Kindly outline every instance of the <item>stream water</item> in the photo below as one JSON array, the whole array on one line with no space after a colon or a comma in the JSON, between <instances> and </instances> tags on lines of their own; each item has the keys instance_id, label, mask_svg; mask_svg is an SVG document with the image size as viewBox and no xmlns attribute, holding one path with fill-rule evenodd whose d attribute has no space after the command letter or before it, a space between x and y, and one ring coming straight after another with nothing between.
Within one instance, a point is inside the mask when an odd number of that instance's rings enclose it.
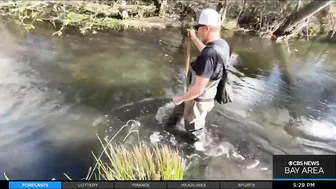
<instances>
[{"instance_id":1,"label":"stream water","mask_svg":"<svg viewBox=\"0 0 336 189\"><path fill-rule=\"evenodd\" d=\"M24 179L65 179L64 172L74 179L84 178L94 159L90 151L97 152L102 149L95 134L108 138L118 131L128 120L136 120L116 140L121 141L130 130L139 129L139 139L144 143L164 143L181 148L188 163L185 179L272 179L272 154L336 154L336 50L335 45L322 43L315 41L299 41L291 42L289 48L249 36L223 34L233 50L230 68L233 73L229 75L235 94L235 102L224 106L216 106L209 115L207 124L208 132L206 151L198 152L180 144L174 137L164 131L161 122L170 111L172 106L170 99L183 93L183 80L186 49L186 44L178 30L135 32L114 32L83 36L79 35L52 36L53 30L47 27L38 28L34 32L27 34L20 33L18 29L1 25L0 30L2 40L0 47L0 173L6 173L11 180ZM132 134L123 142L128 143L138 142L137 134ZM198 54L194 48L192 53L193 59Z\"/></svg>"}]
</instances>

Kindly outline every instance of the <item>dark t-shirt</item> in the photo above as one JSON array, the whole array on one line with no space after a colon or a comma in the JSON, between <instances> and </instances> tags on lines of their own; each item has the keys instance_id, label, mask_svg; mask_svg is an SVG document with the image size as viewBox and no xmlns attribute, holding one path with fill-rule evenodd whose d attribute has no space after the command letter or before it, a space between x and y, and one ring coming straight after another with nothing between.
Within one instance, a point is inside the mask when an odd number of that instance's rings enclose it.
<instances>
[{"instance_id":1,"label":"dark t-shirt","mask_svg":"<svg viewBox=\"0 0 336 189\"><path fill-rule=\"evenodd\" d=\"M225 65L226 65L228 60L222 60L222 59L218 53L211 46L215 44L221 48L227 56L225 57L229 57L230 50L228 44L225 40L221 39L219 40L213 41L208 43L205 48L201 51L201 53L197 58L191 65L192 67L195 71L197 76L208 78L211 80L215 80L221 77L222 77L223 69L225 69ZM220 65L220 69L216 69L218 65L219 67Z\"/></svg>"}]
</instances>

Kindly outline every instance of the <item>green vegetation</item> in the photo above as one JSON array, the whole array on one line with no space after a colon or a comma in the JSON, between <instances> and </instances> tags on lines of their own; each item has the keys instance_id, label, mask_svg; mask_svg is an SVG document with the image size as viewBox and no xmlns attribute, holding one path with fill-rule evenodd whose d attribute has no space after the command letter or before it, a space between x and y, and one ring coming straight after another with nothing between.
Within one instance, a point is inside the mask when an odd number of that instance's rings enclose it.
<instances>
[{"instance_id":1,"label":"green vegetation","mask_svg":"<svg viewBox=\"0 0 336 189\"><path fill-rule=\"evenodd\" d=\"M8 176L4 173L4 176L6 180L9 180Z\"/></svg>"},{"instance_id":2,"label":"green vegetation","mask_svg":"<svg viewBox=\"0 0 336 189\"><path fill-rule=\"evenodd\" d=\"M115 29L118 30L133 27L137 28L136 24L129 25L131 24L120 19L121 13L120 5L112 3L105 3L85 1L42 1L29 0L25 1L20 1L16 2L10 1L0 3L0 12L4 20L9 21L13 21L24 28L27 32L35 28L34 24L37 22L44 22L46 21L52 23L58 30L53 34L61 35L64 29L71 27L79 28L80 32L84 34L88 32L97 33L97 30ZM144 4L139 4L135 5L126 5L126 11L133 17L142 17L144 14L154 12L155 8L156 7Z\"/></svg>"},{"instance_id":3,"label":"green vegetation","mask_svg":"<svg viewBox=\"0 0 336 189\"><path fill-rule=\"evenodd\" d=\"M261 37L272 38L280 38L285 37L286 39L295 37L306 38L327 35L335 30L336 16L335 18L336 8L335 4L330 1L324 1L314 0L308 1L296 0L294 1L284 0L266 1L268 0L252 1L242 0L240 1L224 0L221 6L217 6L224 18L228 20L236 19L237 25L236 30L243 32L250 32L259 34Z\"/></svg>"},{"instance_id":4,"label":"green vegetation","mask_svg":"<svg viewBox=\"0 0 336 189\"><path fill-rule=\"evenodd\" d=\"M151 147L140 145L140 144L128 147L124 145L113 145L112 142L117 135L130 124L126 123L108 142L106 139L104 143L99 139L100 143L102 144L103 150L99 157L93 154L96 164L92 170L90 169L89 173L86 179L91 179L94 174L96 180L182 180L185 167L185 160L174 150L167 146L151 146ZM137 132L137 130L133 130L127 134L123 141L133 132ZM104 159L103 155L105 155L105 161ZM130 122L135 121L131 120Z\"/></svg>"},{"instance_id":5,"label":"green vegetation","mask_svg":"<svg viewBox=\"0 0 336 189\"><path fill-rule=\"evenodd\" d=\"M221 14L223 22L223 27L227 29L245 32L247 31L256 33L263 37L272 38L289 38L296 37L307 38L317 36L333 36L335 29L335 15L336 11L335 3L330 3L333 1L321 1L315 0L309 1L295 0L297 1L282 0L268 1L264 0L258 1L249 1L243 0L239 1L227 0L208 1L204 0L187 1L165 0L141 0L127 1L128 4L123 6L115 1L41 1L30 0L14 2L12 1L0 2L0 10L3 20L10 21L14 21L28 31L35 28L34 22L50 22L57 28L54 34L61 35L66 28L77 28L82 34L91 33L95 34L100 30L122 30L128 28L142 29L153 28L164 28L168 26L180 27L186 24L190 19L190 17L196 17L201 9L206 8L214 8Z\"/></svg>"},{"instance_id":6,"label":"green vegetation","mask_svg":"<svg viewBox=\"0 0 336 189\"><path fill-rule=\"evenodd\" d=\"M98 166L98 174L96 174L96 179L101 180L172 180L181 180L183 177L184 165L184 161L178 154L178 153L171 149L167 146L146 147L138 145L131 147L126 147L122 145L115 145L107 144L108 146L104 153L108 159L108 164L104 164L101 160L94 156L97 162Z\"/></svg>"},{"instance_id":7,"label":"green vegetation","mask_svg":"<svg viewBox=\"0 0 336 189\"><path fill-rule=\"evenodd\" d=\"M112 142L117 135L125 128L129 125L128 123L134 121L130 119L130 121L123 126L109 141L106 138L105 142L98 138L103 147L103 151L99 157L92 153L95 159L96 163L93 169L90 168L89 173L85 179L90 180L94 174L96 180L182 180L185 167L185 160L180 156L178 152L167 146L144 146L139 144L131 146L112 144ZM123 141L125 141L129 135L134 132L138 132L136 129L127 134Z\"/></svg>"}]
</instances>

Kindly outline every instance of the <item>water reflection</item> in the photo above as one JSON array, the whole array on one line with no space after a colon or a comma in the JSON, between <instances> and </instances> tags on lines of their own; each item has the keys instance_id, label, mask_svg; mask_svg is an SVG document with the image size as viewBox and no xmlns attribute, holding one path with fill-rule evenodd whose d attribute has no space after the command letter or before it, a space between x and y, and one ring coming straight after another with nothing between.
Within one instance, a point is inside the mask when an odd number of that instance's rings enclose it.
<instances>
[{"instance_id":1,"label":"water reflection","mask_svg":"<svg viewBox=\"0 0 336 189\"><path fill-rule=\"evenodd\" d=\"M272 108L277 107L284 110L279 111L284 113L288 110L289 116L285 115L282 117L288 117L283 120L283 124L288 123L297 130L303 130L300 136L306 138L317 140L327 141L336 139L333 136L336 130L334 125L329 121L331 117L335 117L336 116L327 110L335 104L333 97L334 91L335 78L330 76L335 74L332 72L328 72L323 65L333 64L333 62L326 61L325 57L319 55L320 50L317 54L310 53L310 57L305 58L306 62L300 61L296 58L297 54L293 53L289 56L283 49L279 51L279 46L277 46L278 60L281 62L275 66L272 73L268 76L267 85L269 89L265 91L263 101L268 96L273 100ZM267 121L274 125L279 121L271 121L273 116L266 112L268 118ZM321 132L312 132L312 127L321 129ZM325 130L333 134L323 134ZM297 121L295 125L291 122L293 119ZM263 112L265 110L261 110L257 113ZM325 102L329 102L327 106ZM267 111L270 111L268 107Z\"/></svg>"}]
</instances>

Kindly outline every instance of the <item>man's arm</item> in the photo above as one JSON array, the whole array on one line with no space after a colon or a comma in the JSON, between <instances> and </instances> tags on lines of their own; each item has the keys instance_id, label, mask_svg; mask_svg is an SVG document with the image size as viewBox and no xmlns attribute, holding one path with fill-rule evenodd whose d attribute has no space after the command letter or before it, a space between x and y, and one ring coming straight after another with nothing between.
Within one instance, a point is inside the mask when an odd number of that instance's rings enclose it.
<instances>
[{"instance_id":1,"label":"man's arm","mask_svg":"<svg viewBox=\"0 0 336 189\"><path fill-rule=\"evenodd\" d=\"M196 73L196 77L194 85L181 97L175 98L175 100L174 101L178 103L183 103L181 102L192 100L200 96L204 91L212 75L213 75L215 63L214 60L214 51L211 49L207 49L206 51L202 52L202 54L197 58L195 64L194 62L193 69L194 69Z\"/></svg>"},{"instance_id":2,"label":"man's arm","mask_svg":"<svg viewBox=\"0 0 336 189\"><path fill-rule=\"evenodd\" d=\"M181 97L181 101L187 101L192 100L196 98L201 95L204 91L209 81L209 78L202 77L200 76L196 76L196 78L194 86L187 91L184 96Z\"/></svg>"},{"instance_id":3,"label":"man's arm","mask_svg":"<svg viewBox=\"0 0 336 189\"><path fill-rule=\"evenodd\" d=\"M204 49L206 45L205 45L195 36L193 37L191 37L191 39L195 45L199 50L200 52Z\"/></svg>"},{"instance_id":4,"label":"man's arm","mask_svg":"<svg viewBox=\"0 0 336 189\"><path fill-rule=\"evenodd\" d=\"M196 31L193 29L189 29L188 32L189 30L189 34L190 38L195 45L199 50L200 52L204 49L206 45L201 42L197 37L196 35Z\"/></svg>"}]
</instances>

